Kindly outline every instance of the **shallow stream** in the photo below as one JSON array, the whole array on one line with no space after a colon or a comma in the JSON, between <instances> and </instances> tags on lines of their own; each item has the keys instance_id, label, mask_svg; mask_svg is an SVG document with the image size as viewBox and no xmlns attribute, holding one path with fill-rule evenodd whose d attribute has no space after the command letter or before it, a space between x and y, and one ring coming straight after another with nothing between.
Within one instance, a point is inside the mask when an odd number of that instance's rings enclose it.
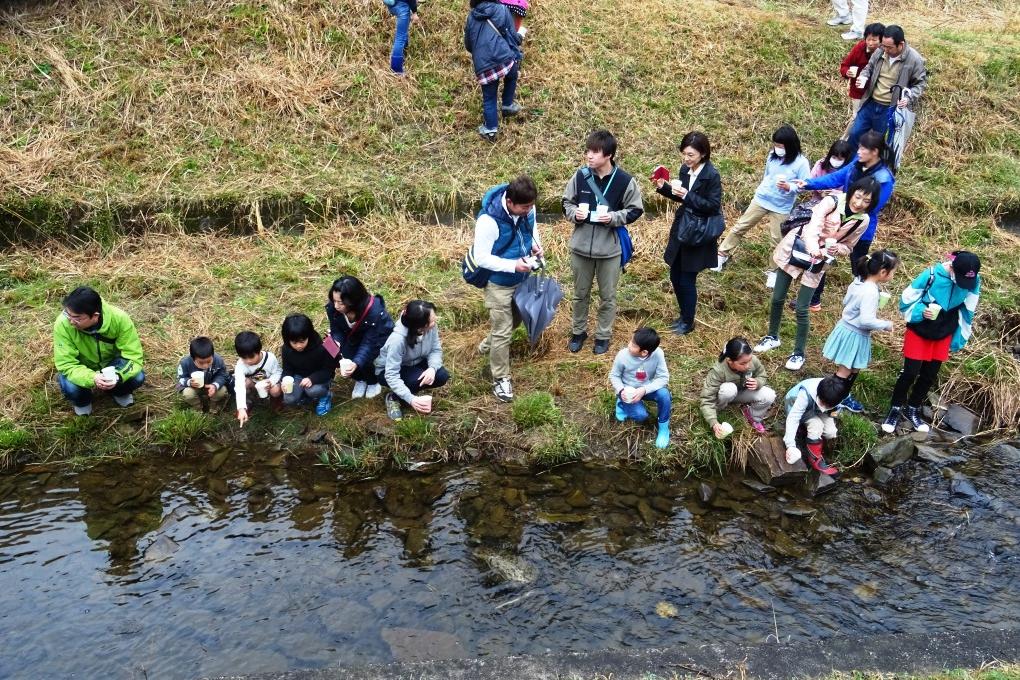
<instances>
[{"instance_id":1,"label":"shallow stream","mask_svg":"<svg viewBox=\"0 0 1020 680\"><path fill-rule=\"evenodd\" d=\"M702 503L697 481L655 481L627 469L572 464L540 474L490 465L424 468L351 483L338 483L335 472L277 452L225 451L203 459L167 459L103 465L81 473L31 470L0 478L0 675L7 677L189 678L425 658L674 646L707 642L804 641L836 635L1020 627L1020 450L964 451L951 467L909 462L885 490L852 476L824 497L808 501L792 491L760 495L734 479L722 481L711 504ZM949 469L967 475L972 486L951 483Z\"/></svg>"}]
</instances>

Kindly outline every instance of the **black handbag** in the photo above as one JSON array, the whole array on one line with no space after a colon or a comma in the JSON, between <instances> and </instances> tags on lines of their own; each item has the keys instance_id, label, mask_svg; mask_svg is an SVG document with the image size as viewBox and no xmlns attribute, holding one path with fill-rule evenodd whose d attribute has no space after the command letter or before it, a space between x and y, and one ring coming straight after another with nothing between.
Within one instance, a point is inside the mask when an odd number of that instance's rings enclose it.
<instances>
[{"instance_id":1,"label":"black handbag","mask_svg":"<svg viewBox=\"0 0 1020 680\"><path fill-rule=\"evenodd\" d=\"M678 225L675 238L680 245L690 247L701 246L714 241L725 231L725 221L722 214L713 215L708 217L701 216L685 210L682 214Z\"/></svg>"},{"instance_id":2,"label":"black handbag","mask_svg":"<svg viewBox=\"0 0 1020 680\"><path fill-rule=\"evenodd\" d=\"M789 263L791 265L811 273L816 273L821 271L826 267L829 262L829 258L825 257L817 261L812 258L802 237L803 228L807 225L802 224L797 230L796 236L793 241ZM838 244L853 234L857 227L846 231L837 241ZM842 224L848 224L851 220L848 220ZM861 220L855 220L859 223Z\"/></svg>"}]
</instances>

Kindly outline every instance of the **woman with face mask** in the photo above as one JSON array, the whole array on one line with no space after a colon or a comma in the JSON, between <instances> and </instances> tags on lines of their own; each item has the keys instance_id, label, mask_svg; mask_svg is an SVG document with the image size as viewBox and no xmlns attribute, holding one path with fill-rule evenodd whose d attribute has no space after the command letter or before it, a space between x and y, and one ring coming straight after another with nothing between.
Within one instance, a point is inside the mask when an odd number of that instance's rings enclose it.
<instances>
[{"instance_id":1,"label":"woman with face mask","mask_svg":"<svg viewBox=\"0 0 1020 680\"><path fill-rule=\"evenodd\" d=\"M789 182L807 180L810 176L810 162L801 153L801 143L795 129L785 124L772 134L772 144L766 158L764 175L748 207L727 235L718 250L717 265L712 271L720 272L742 240L746 233L764 219L768 221L770 238L773 247L777 246L782 238L781 227L793 208L796 198L796 189ZM775 283L775 268L770 264L765 286L772 288Z\"/></svg>"}]
</instances>

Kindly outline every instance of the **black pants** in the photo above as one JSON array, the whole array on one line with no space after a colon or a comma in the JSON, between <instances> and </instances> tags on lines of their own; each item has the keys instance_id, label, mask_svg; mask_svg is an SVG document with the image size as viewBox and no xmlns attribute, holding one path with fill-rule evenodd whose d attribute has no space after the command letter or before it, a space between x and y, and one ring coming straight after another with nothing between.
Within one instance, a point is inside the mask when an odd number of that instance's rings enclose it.
<instances>
[{"instance_id":1,"label":"black pants","mask_svg":"<svg viewBox=\"0 0 1020 680\"><path fill-rule=\"evenodd\" d=\"M857 268L857 261L862 257L869 252L873 240L862 240L856 243L850 255L850 262L852 274L856 277L858 275ZM810 302L812 306L820 304L821 298L826 282L826 275L823 274Z\"/></svg>"},{"instance_id":2,"label":"black pants","mask_svg":"<svg viewBox=\"0 0 1020 680\"><path fill-rule=\"evenodd\" d=\"M905 401L910 407L921 407L925 400L939 373L942 363L941 361L924 361L905 358L903 367L895 384L891 401L891 407L902 407ZM909 390L909 401L907 398Z\"/></svg>"},{"instance_id":3,"label":"black pants","mask_svg":"<svg viewBox=\"0 0 1020 680\"><path fill-rule=\"evenodd\" d=\"M690 325L694 324L697 301L697 292L696 281L699 271L687 272L679 270L679 256L670 269L670 280L676 296L682 322Z\"/></svg>"}]
</instances>

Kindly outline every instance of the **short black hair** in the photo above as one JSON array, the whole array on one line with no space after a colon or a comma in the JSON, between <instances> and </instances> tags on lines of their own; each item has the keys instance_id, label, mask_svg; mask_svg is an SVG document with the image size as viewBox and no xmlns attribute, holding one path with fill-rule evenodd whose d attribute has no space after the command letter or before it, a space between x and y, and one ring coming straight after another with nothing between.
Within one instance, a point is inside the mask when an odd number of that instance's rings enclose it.
<instances>
[{"instance_id":1,"label":"short black hair","mask_svg":"<svg viewBox=\"0 0 1020 680\"><path fill-rule=\"evenodd\" d=\"M849 389L845 380L835 375L831 375L822 379L819 384L817 392L818 400L820 404L826 406L828 411L833 409L841 403L849 393Z\"/></svg>"},{"instance_id":2,"label":"short black hair","mask_svg":"<svg viewBox=\"0 0 1020 680\"><path fill-rule=\"evenodd\" d=\"M883 134L874 130L870 130L859 137L858 145L866 148L867 149L881 153L885 150L886 144Z\"/></svg>"},{"instance_id":3,"label":"short black hair","mask_svg":"<svg viewBox=\"0 0 1020 680\"><path fill-rule=\"evenodd\" d=\"M203 359L212 357L214 353L214 345L210 338L203 336L199 336L191 339L189 346L189 353L191 358L195 359L199 358Z\"/></svg>"},{"instance_id":4,"label":"short black hair","mask_svg":"<svg viewBox=\"0 0 1020 680\"><path fill-rule=\"evenodd\" d=\"M70 292L62 301L62 306L77 314L91 316L101 312L102 308L102 301L98 292L91 288L86 286L81 286Z\"/></svg>"},{"instance_id":5,"label":"short black hair","mask_svg":"<svg viewBox=\"0 0 1020 680\"><path fill-rule=\"evenodd\" d=\"M618 144L614 135L606 129L591 131L586 140L586 150L596 151L615 159Z\"/></svg>"},{"instance_id":6,"label":"short black hair","mask_svg":"<svg viewBox=\"0 0 1020 680\"><path fill-rule=\"evenodd\" d=\"M846 195L847 205L856 192L861 192L870 196L868 206L864 212L870 213L880 197L881 186L872 176L866 176L858 179L849 185Z\"/></svg>"},{"instance_id":7,"label":"short black hair","mask_svg":"<svg viewBox=\"0 0 1020 680\"><path fill-rule=\"evenodd\" d=\"M537 199L538 193L537 188L533 180L528 175L521 175L510 182L507 187L506 192L506 198L515 204L520 205L533 204Z\"/></svg>"},{"instance_id":8,"label":"short black hair","mask_svg":"<svg viewBox=\"0 0 1020 680\"><path fill-rule=\"evenodd\" d=\"M885 27L882 36L884 38L891 38L896 45L902 44L905 40L905 35L903 29L898 25L890 25Z\"/></svg>"},{"instance_id":9,"label":"short black hair","mask_svg":"<svg viewBox=\"0 0 1020 680\"><path fill-rule=\"evenodd\" d=\"M306 315L301 313L288 315L283 322L281 331L282 337L285 342L289 342L305 340L309 340L309 348L316 346L321 343L321 338L314 328L313 321Z\"/></svg>"},{"instance_id":10,"label":"short black hair","mask_svg":"<svg viewBox=\"0 0 1020 680\"><path fill-rule=\"evenodd\" d=\"M236 335L234 344L237 355L243 359L250 358L259 354L262 350L262 343L258 334L250 331L242 331Z\"/></svg>"},{"instance_id":11,"label":"short black hair","mask_svg":"<svg viewBox=\"0 0 1020 680\"><path fill-rule=\"evenodd\" d=\"M653 352L660 346L660 338L658 334L653 328L647 327L640 327L634 331L632 340L642 351Z\"/></svg>"},{"instance_id":12,"label":"short black hair","mask_svg":"<svg viewBox=\"0 0 1020 680\"><path fill-rule=\"evenodd\" d=\"M697 131L691 131L684 135L679 145L681 152L684 148L691 147L703 155L703 162L709 162L711 154L711 147L709 139L704 133Z\"/></svg>"},{"instance_id":13,"label":"short black hair","mask_svg":"<svg viewBox=\"0 0 1020 680\"><path fill-rule=\"evenodd\" d=\"M781 164L788 165L794 163L801 154L801 142L794 128L789 125L784 125L775 130L772 136L773 143L779 143L784 145L785 151Z\"/></svg>"},{"instance_id":14,"label":"short black hair","mask_svg":"<svg viewBox=\"0 0 1020 680\"><path fill-rule=\"evenodd\" d=\"M865 38L872 35L882 38L885 30L884 24L876 22L868 25L865 28L863 36Z\"/></svg>"}]
</instances>

